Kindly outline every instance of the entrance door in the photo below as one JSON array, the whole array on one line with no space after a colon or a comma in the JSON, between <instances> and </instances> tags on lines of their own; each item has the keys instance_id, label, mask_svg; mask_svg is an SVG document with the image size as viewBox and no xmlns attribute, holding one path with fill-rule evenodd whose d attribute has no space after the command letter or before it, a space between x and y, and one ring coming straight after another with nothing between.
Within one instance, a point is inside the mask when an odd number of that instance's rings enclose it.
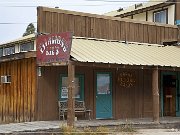
<instances>
[{"instance_id":1,"label":"entrance door","mask_svg":"<svg viewBox=\"0 0 180 135\"><path fill-rule=\"evenodd\" d=\"M179 93L178 88L178 81L177 77L178 77L176 73L163 73L162 76L162 89L161 98L162 114L164 116L178 116L179 110L179 102L178 97Z\"/></svg>"},{"instance_id":2,"label":"entrance door","mask_svg":"<svg viewBox=\"0 0 180 135\"><path fill-rule=\"evenodd\" d=\"M112 118L112 80L111 73L97 73L96 80L96 117L97 119L101 119Z\"/></svg>"}]
</instances>

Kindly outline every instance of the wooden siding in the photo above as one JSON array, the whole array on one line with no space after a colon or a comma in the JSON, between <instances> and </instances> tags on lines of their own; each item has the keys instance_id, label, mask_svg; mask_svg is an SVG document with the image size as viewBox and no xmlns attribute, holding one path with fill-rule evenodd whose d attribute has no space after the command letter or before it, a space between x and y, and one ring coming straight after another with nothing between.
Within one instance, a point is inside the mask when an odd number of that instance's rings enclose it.
<instances>
[{"instance_id":1,"label":"wooden siding","mask_svg":"<svg viewBox=\"0 0 180 135\"><path fill-rule=\"evenodd\" d=\"M0 83L0 123L17 122L27 121L31 121L35 120L35 113L36 93L36 59L34 58L28 58L30 59L25 59L17 60L6 62L1 62L0 65L0 76L7 75L11 75L11 83Z\"/></svg>"},{"instance_id":2,"label":"wooden siding","mask_svg":"<svg viewBox=\"0 0 180 135\"><path fill-rule=\"evenodd\" d=\"M180 4L179 0L177 0L177 2L175 6L175 21L178 20L180 20ZM180 36L179 36L178 42L180 42ZM180 29L179 30L178 36L179 35L180 35Z\"/></svg>"},{"instance_id":3,"label":"wooden siding","mask_svg":"<svg viewBox=\"0 0 180 135\"><path fill-rule=\"evenodd\" d=\"M176 0L176 4L175 13L175 21L178 20L180 20L180 5L179 0Z\"/></svg>"},{"instance_id":4,"label":"wooden siding","mask_svg":"<svg viewBox=\"0 0 180 135\"><path fill-rule=\"evenodd\" d=\"M70 31L71 33L72 31L75 36L86 37L99 38L115 40L120 40L124 41L124 40L132 42L139 42L161 44L165 41L177 41L178 35L178 30L177 26L160 24L148 22L140 22L134 21L130 19L121 19L113 17L109 17L105 16L97 15L82 13L68 11L57 9L53 9L41 7L39 7L38 10L38 27L37 29L39 33L54 33Z\"/></svg>"},{"instance_id":5,"label":"wooden siding","mask_svg":"<svg viewBox=\"0 0 180 135\"><path fill-rule=\"evenodd\" d=\"M60 74L67 74L67 67L63 66L65 67L42 67L42 76L40 77L38 77L38 105L37 110L38 114L38 120L57 120L58 118L58 104L59 92L60 78ZM91 109L93 109L94 104L93 100L94 101L93 89L94 89L93 85L93 81L85 81L85 90L86 88L84 97L86 104L87 107ZM85 78L85 80L93 80L93 72L92 68L85 67L83 68L75 67L76 74L83 74Z\"/></svg>"},{"instance_id":6,"label":"wooden siding","mask_svg":"<svg viewBox=\"0 0 180 135\"><path fill-rule=\"evenodd\" d=\"M121 87L117 81L116 90L116 94L115 92L116 100L116 118L135 118L152 117L152 100L151 81L151 70L130 70L126 69L126 70L119 69L118 73L117 71L117 76L121 73L123 72L132 73L135 75L135 81L134 86L130 87Z\"/></svg>"},{"instance_id":7,"label":"wooden siding","mask_svg":"<svg viewBox=\"0 0 180 135\"><path fill-rule=\"evenodd\" d=\"M113 88L113 118L117 119L122 118L135 118L152 117L152 92L151 87L152 77L152 71L147 69L147 70L142 69L137 70L119 69L111 69L101 68L83 67L75 66L76 74L84 74L84 81L85 85L84 96L85 102L87 107L92 110L92 116L94 120L96 117L96 84L95 86L96 74L98 72L112 72ZM42 76L38 78L38 111L37 109L38 115L38 120L58 120L58 105L57 100L58 102L59 92L60 74L67 74L67 67L42 67ZM127 88L121 87L117 81L117 76L122 72L133 72L135 75L135 84L132 88Z\"/></svg>"}]
</instances>

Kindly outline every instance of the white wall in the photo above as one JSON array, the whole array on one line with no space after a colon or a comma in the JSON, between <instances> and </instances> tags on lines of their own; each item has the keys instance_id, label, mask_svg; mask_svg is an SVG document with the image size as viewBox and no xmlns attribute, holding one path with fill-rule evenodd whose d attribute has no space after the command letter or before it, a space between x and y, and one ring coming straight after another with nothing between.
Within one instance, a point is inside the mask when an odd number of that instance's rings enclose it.
<instances>
[{"instance_id":1,"label":"white wall","mask_svg":"<svg viewBox=\"0 0 180 135\"><path fill-rule=\"evenodd\" d=\"M175 16L175 5L171 5L173 6L169 6L168 9L168 24L173 24L174 26L175 22L174 24Z\"/></svg>"},{"instance_id":2,"label":"white wall","mask_svg":"<svg viewBox=\"0 0 180 135\"><path fill-rule=\"evenodd\" d=\"M146 13L145 12L143 13L138 14L134 15L133 14L133 19L140 21L146 21Z\"/></svg>"},{"instance_id":3,"label":"white wall","mask_svg":"<svg viewBox=\"0 0 180 135\"><path fill-rule=\"evenodd\" d=\"M169 6L163 9L168 9L168 24L170 24L174 25L175 13L174 14L175 10L175 5L170 5L172 6ZM133 15L133 19L141 21L146 21L146 14L144 11L144 13L140 13L140 14ZM162 10L162 8L159 8L154 10L148 11L148 19L147 19L149 22L153 22L153 12L155 11ZM131 17L127 17L125 18L130 18L131 20Z\"/></svg>"},{"instance_id":4,"label":"white wall","mask_svg":"<svg viewBox=\"0 0 180 135\"><path fill-rule=\"evenodd\" d=\"M19 53L20 51L20 49L19 44L15 44L15 53Z\"/></svg>"},{"instance_id":5,"label":"white wall","mask_svg":"<svg viewBox=\"0 0 180 135\"><path fill-rule=\"evenodd\" d=\"M132 19L132 17L130 16L128 16L123 18Z\"/></svg>"}]
</instances>

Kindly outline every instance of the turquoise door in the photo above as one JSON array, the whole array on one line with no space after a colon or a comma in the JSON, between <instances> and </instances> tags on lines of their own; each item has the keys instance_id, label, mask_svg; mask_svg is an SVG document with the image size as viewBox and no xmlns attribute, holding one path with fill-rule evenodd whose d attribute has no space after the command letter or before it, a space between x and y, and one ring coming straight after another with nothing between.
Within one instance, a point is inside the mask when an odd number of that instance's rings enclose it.
<instances>
[{"instance_id":1,"label":"turquoise door","mask_svg":"<svg viewBox=\"0 0 180 135\"><path fill-rule=\"evenodd\" d=\"M103 119L112 118L112 80L111 73L97 73L96 80L96 118L99 119Z\"/></svg>"}]
</instances>

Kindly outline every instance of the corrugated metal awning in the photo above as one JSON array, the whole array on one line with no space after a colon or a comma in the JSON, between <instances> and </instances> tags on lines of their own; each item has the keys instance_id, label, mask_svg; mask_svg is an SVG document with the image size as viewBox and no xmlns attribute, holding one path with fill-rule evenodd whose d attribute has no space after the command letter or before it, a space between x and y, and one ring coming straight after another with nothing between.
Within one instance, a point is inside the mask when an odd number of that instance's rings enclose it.
<instances>
[{"instance_id":1,"label":"corrugated metal awning","mask_svg":"<svg viewBox=\"0 0 180 135\"><path fill-rule=\"evenodd\" d=\"M80 38L74 37L72 43L72 45L71 56L75 59L80 62L85 62L106 63L118 64L133 65L139 65L154 66L152 65L159 66L163 66L180 67L180 48L177 46L167 46L152 44L131 43L124 43L116 41L101 40L96 39Z\"/></svg>"}]
</instances>

